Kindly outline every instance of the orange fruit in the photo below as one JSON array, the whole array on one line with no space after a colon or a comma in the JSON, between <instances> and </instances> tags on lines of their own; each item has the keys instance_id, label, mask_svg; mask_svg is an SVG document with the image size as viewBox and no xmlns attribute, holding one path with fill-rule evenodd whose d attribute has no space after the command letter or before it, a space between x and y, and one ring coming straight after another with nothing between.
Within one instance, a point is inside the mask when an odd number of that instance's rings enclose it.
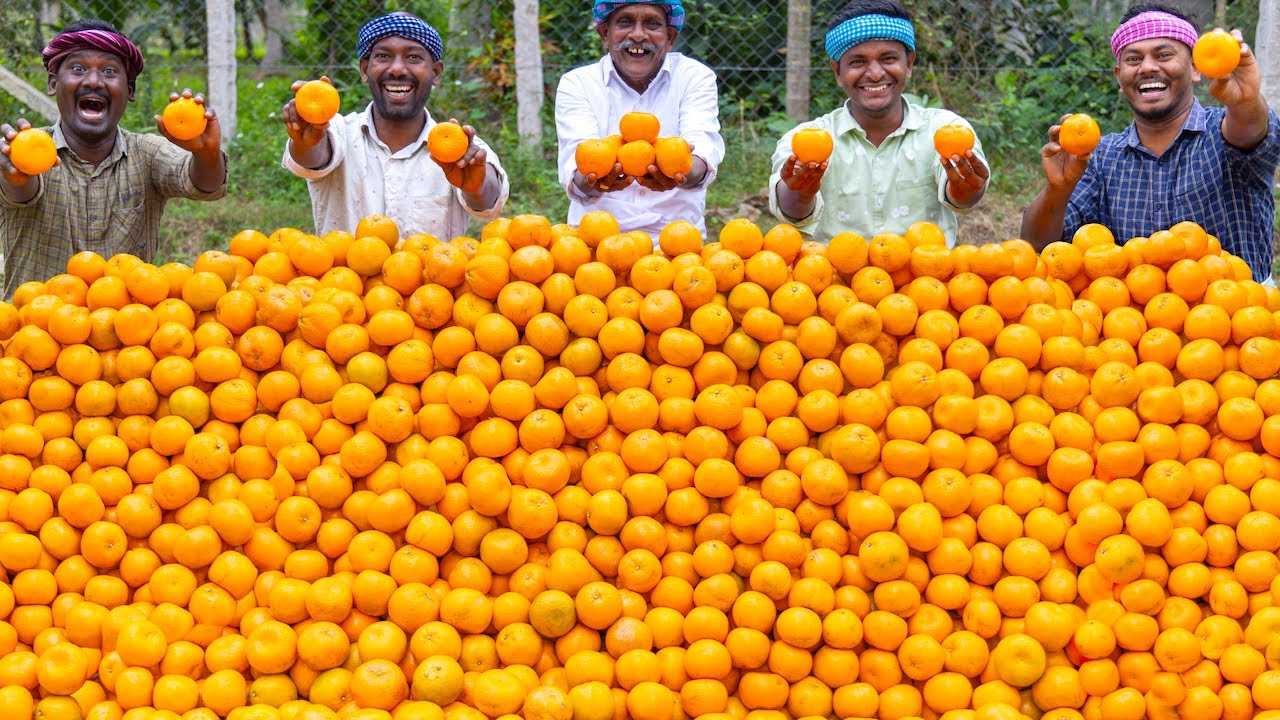
<instances>
[{"instance_id":1,"label":"orange fruit","mask_svg":"<svg viewBox=\"0 0 1280 720\"><path fill-rule=\"evenodd\" d=\"M934 134L934 146L939 155L949 159L956 156L963 157L975 147L976 140L973 132L967 125L960 123L952 123L939 127Z\"/></svg>"},{"instance_id":2,"label":"orange fruit","mask_svg":"<svg viewBox=\"0 0 1280 720\"><path fill-rule=\"evenodd\" d=\"M37 128L28 128L18 132L10 143L10 160L19 171L32 176L42 174L53 167L57 158L56 151L52 137L46 132Z\"/></svg>"},{"instance_id":3,"label":"orange fruit","mask_svg":"<svg viewBox=\"0 0 1280 720\"><path fill-rule=\"evenodd\" d=\"M820 163L826 161L831 155L834 145L833 139L828 132L820 128L804 128L797 131L791 138L792 153L800 163Z\"/></svg>"},{"instance_id":4,"label":"orange fruit","mask_svg":"<svg viewBox=\"0 0 1280 720\"><path fill-rule=\"evenodd\" d=\"M447 164L456 162L462 158L470 145L470 141L462 127L454 122L439 122L434 125L429 133L427 142L428 150L432 158L441 163Z\"/></svg>"},{"instance_id":5,"label":"orange fruit","mask_svg":"<svg viewBox=\"0 0 1280 720\"><path fill-rule=\"evenodd\" d=\"M659 137L660 125L658 118L652 114L645 112L633 111L624 114L620 120L619 127L622 142L625 144L637 141L643 141L651 145L657 142Z\"/></svg>"},{"instance_id":6,"label":"orange fruit","mask_svg":"<svg viewBox=\"0 0 1280 720\"><path fill-rule=\"evenodd\" d=\"M593 175L599 178L611 174L617 162L618 150L610 141L598 139L588 139L580 142L575 150L575 159L578 171L585 176Z\"/></svg>"},{"instance_id":7,"label":"orange fruit","mask_svg":"<svg viewBox=\"0 0 1280 720\"><path fill-rule=\"evenodd\" d=\"M618 161L622 166L623 172L634 177L645 176L648 172L648 167L654 164L656 160L656 155L654 147L650 142L643 140L637 140L623 145L618 151Z\"/></svg>"},{"instance_id":8,"label":"orange fruit","mask_svg":"<svg viewBox=\"0 0 1280 720\"><path fill-rule=\"evenodd\" d=\"M1059 133L1059 143L1065 151L1078 156L1086 155L1096 148L1100 140L1100 130L1095 120L1089 115L1082 113L1077 113L1071 115L1061 123Z\"/></svg>"},{"instance_id":9,"label":"orange fruit","mask_svg":"<svg viewBox=\"0 0 1280 720\"><path fill-rule=\"evenodd\" d=\"M162 113L162 123L166 131L173 137L179 140L191 140L203 134L207 123L204 106L193 99L184 97L180 97L167 104Z\"/></svg>"},{"instance_id":10,"label":"orange fruit","mask_svg":"<svg viewBox=\"0 0 1280 720\"><path fill-rule=\"evenodd\" d=\"M1240 43L1229 33L1219 28L1202 34L1193 48L1193 61L1196 68L1200 73L1212 79L1222 78L1233 73L1240 61L1241 53Z\"/></svg>"},{"instance_id":11,"label":"orange fruit","mask_svg":"<svg viewBox=\"0 0 1280 720\"><path fill-rule=\"evenodd\" d=\"M312 80L304 83L295 93L295 106L300 117L309 124L318 125L329 122L337 113L340 107L340 98L336 89L331 83L321 80Z\"/></svg>"}]
</instances>

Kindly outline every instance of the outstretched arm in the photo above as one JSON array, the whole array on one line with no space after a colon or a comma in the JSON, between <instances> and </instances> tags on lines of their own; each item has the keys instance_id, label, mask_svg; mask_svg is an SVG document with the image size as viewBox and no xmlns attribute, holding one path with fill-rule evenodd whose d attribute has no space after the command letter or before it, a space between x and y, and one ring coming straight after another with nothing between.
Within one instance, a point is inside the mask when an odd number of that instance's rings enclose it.
<instances>
[{"instance_id":1,"label":"outstretched arm","mask_svg":"<svg viewBox=\"0 0 1280 720\"><path fill-rule=\"evenodd\" d=\"M1065 151L1059 143L1060 125L1053 125L1049 131L1049 142L1043 146L1041 155L1042 167L1046 175L1047 185L1031 202L1024 211L1021 229L1021 238L1029 242L1039 250L1050 243L1062 239L1066 211L1073 191L1084 176L1091 155L1077 156Z\"/></svg>"}]
</instances>

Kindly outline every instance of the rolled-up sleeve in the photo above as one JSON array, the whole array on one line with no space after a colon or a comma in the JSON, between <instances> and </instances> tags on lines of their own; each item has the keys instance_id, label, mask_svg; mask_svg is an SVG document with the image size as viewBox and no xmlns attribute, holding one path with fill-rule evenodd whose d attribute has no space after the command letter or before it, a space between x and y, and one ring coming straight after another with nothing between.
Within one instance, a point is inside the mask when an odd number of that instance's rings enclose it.
<instances>
[{"instance_id":1,"label":"rolled-up sleeve","mask_svg":"<svg viewBox=\"0 0 1280 720\"><path fill-rule=\"evenodd\" d=\"M191 167L195 160L191 153L161 138L150 143L153 152L150 162L150 178L153 188L163 198L183 198L197 200L214 200L225 196L227 185L227 173L229 166L226 153L222 152L224 174L218 187L210 191L200 190L191 179Z\"/></svg>"},{"instance_id":2,"label":"rolled-up sleeve","mask_svg":"<svg viewBox=\"0 0 1280 720\"><path fill-rule=\"evenodd\" d=\"M282 160L282 166L296 176L310 180L322 178L330 174L344 162L346 149L346 125L348 117L339 115L331 119L327 132L331 150L331 159L326 165L315 169L307 168L296 162L292 156L289 149L292 140L287 141ZM350 120L355 123L359 120Z\"/></svg>"},{"instance_id":3,"label":"rolled-up sleeve","mask_svg":"<svg viewBox=\"0 0 1280 720\"><path fill-rule=\"evenodd\" d=\"M720 130L717 81L714 72L704 66L698 65L698 72L692 77L680 103L680 121L681 135L693 148L693 154L707 162L708 172L700 186L704 186L714 180L725 153L725 146Z\"/></svg>"}]
</instances>

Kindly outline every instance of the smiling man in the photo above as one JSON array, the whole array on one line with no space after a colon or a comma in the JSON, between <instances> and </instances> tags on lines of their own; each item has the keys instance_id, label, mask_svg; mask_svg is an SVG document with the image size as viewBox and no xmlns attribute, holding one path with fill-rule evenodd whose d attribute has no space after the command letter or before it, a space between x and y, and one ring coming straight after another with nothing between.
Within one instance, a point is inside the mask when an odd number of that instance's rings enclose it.
<instances>
[{"instance_id":1,"label":"smiling man","mask_svg":"<svg viewBox=\"0 0 1280 720\"><path fill-rule=\"evenodd\" d=\"M466 233L472 217L493 218L500 213L509 193L509 182L496 154L466 125L463 129L470 141L464 156L455 163L440 164L427 151L427 136L436 122L425 106L443 71L443 43L436 29L409 13L393 13L373 19L359 30L357 49L361 79L368 85L373 101L361 112L335 117L327 123L315 126L300 119L293 98L283 107L282 116L289 138L283 160L284 167L308 181L317 232L354 231L360 219L369 214L383 214L395 221L402 235L425 232L445 241Z\"/></svg>"},{"instance_id":2,"label":"smiling man","mask_svg":"<svg viewBox=\"0 0 1280 720\"><path fill-rule=\"evenodd\" d=\"M914 27L905 8L896 0L852 0L831 18L825 44L835 81L848 98L838 109L793 129L778 141L773 158L773 173L770 183L770 208L775 216L822 243L841 231L852 231L868 237L881 232L903 233L913 222L930 221L942 229L950 246L955 243L957 221L955 213L973 207L984 195L990 175L979 143L963 156L940 158L933 146L934 131L947 124L970 124L952 111L918 106L902 97L916 61ZM828 162L800 163L792 152L791 138L803 128L819 128L831 134L835 146Z\"/></svg>"},{"instance_id":3,"label":"smiling man","mask_svg":"<svg viewBox=\"0 0 1280 720\"><path fill-rule=\"evenodd\" d=\"M1270 275L1275 207L1271 187L1280 158L1280 123L1261 95L1258 61L1243 43L1240 64L1232 74L1209 83L1209 91L1224 107L1203 107L1193 95L1200 78L1191 56L1199 32L1185 16L1159 5L1132 6L1112 37L1116 81L1134 113L1134 121L1123 132L1106 135L1091 154L1080 158L1064 151L1058 143L1059 126L1050 127L1049 141L1042 150L1042 163L1048 184L1024 211L1021 236L1039 247L1058 240L1070 240L1079 227L1090 222L1106 225L1119 242L1169 228L1182 221L1194 221L1220 240L1223 248L1245 259L1259 281Z\"/></svg>"},{"instance_id":4,"label":"smiling man","mask_svg":"<svg viewBox=\"0 0 1280 720\"><path fill-rule=\"evenodd\" d=\"M587 211L604 210L613 214L623 231L643 230L655 238L667 224L680 220L690 222L705 234L706 191L724 154L724 142L719 133L717 83L712 69L672 49L686 18L681 0L630 1L593 3L595 27L608 52L599 62L573 70L562 77L556 94L555 109L559 147L559 179L570 200L568 223L577 225ZM693 167L686 176L668 177L652 165L644 177L634 178L622 175L620 164L608 177L583 176L576 168L575 151L581 141L618 134L621 116L632 111L650 112L659 119L661 136L682 136L693 149Z\"/></svg>"},{"instance_id":5,"label":"smiling man","mask_svg":"<svg viewBox=\"0 0 1280 720\"><path fill-rule=\"evenodd\" d=\"M206 130L196 138L180 141L166 134L159 117L155 118L160 135L133 133L118 127L129 103L134 100L136 81L145 61L139 48L107 22L86 19L73 22L52 39L42 54L47 73L47 92L57 100L58 122L49 129L57 149L58 165L42 175L31 177L17 170L9 160L10 140L31 124L23 119L0 128L0 237L5 249L4 297L8 299L22 282L47 279L65 271L67 261L76 253L90 250L106 257L127 252L150 262L157 249L160 219L167 201L175 197L209 200L221 197L226 190L227 167L216 116L211 109L205 109Z\"/></svg>"}]
</instances>

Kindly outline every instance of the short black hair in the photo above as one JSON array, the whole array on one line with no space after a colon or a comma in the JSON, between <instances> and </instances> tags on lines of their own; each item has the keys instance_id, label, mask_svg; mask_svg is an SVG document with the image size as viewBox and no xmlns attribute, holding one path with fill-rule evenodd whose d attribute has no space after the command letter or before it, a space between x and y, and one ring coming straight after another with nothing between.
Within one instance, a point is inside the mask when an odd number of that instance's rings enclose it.
<instances>
[{"instance_id":1,"label":"short black hair","mask_svg":"<svg viewBox=\"0 0 1280 720\"><path fill-rule=\"evenodd\" d=\"M1187 22L1195 29L1199 32L1199 28L1194 20L1190 17L1177 9L1170 6L1158 3L1139 3L1130 6L1122 18L1120 22L1122 24L1142 13L1147 12L1161 12L1169 14Z\"/></svg>"},{"instance_id":2,"label":"short black hair","mask_svg":"<svg viewBox=\"0 0 1280 720\"><path fill-rule=\"evenodd\" d=\"M912 19L907 9L897 0L851 0L831 17L828 25L829 29L833 29L851 18L872 14L876 14L905 19L911 21Z\"/></svg>"},{"instance_id":3,"label":"short black hair","mask_svg":"<svg viewBox=\"0 0 1280 720\"><path fill-rule=\"evenodd\" d=\"M67 24L58 34L62 34L87 30L98 30L120 34L120 32L114 25L106 21L94 18L82 18Z\"/></svg>"}]
</instances>

